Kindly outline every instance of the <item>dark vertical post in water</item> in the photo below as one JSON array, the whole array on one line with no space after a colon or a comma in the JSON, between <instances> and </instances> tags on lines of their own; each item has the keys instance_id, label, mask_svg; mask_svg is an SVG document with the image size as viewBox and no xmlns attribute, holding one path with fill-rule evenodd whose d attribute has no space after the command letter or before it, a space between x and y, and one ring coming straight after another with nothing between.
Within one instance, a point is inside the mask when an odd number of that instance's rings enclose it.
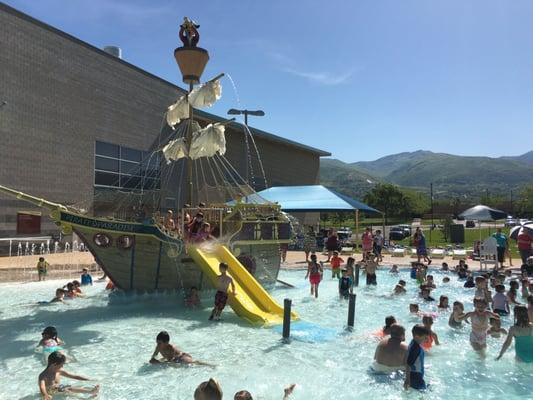
<instances>
[{"instance_id":1,"label":"dark vertical post in water","mask_svg":"<svg viewBox=\"0 0 533 400\"><path fill-rule=\"evenodd\" d=\"M355 312L356 294L350 294L349 297L348 319L348 328L349 330L353 329L354 324Z\"/></svg>"},{"instance_id":2,"label":"dark vertical post in water","mask_svg":"<svg viewBox=\"0 0 533 400\"><path fill-rule=\"evenodd\" d=\"M358 262L355 266L354 286L357 287L359 286L359 281L360 269L360 265Z\"/></svg>"},{"instance_id":3,"label":"dark vertical post in water","mask_svg":"<svg viewBox=\"0 0 533 400\"><path fill-rule=\"evenodd\" d=\"M288 340L290 336L291 311L292 300L290 299L284 299L284 308L283 327L282 336L284 340Z\"/></svg>"}]
</instances>

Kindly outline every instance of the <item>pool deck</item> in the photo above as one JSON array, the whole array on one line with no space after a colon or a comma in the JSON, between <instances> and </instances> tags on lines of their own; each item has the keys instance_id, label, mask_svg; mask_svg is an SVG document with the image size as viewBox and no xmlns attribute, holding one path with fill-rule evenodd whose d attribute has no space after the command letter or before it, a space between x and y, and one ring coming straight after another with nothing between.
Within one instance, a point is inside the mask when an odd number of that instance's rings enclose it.
<instances>
[{"instance_id":1,"label":"pool deck","mask_svg":"<svg viewBox=\"0 0 533 400\"><path fill-rule=\"evenodd\" d=\"M82 268L87 268L94 273L98 273L99 270L93 257L89 252L69 252L43 255L50 266L48 276L49 279L58 278L71 278L79 274ZM36 265L40 255L27 256L0 257L0 282L13 282L20 281L37 280ZM281 267L283 269L306 269L305 254L301 251L288 251L286 261ZM417 259L407 256L400 257L388 255L384 255L382 265L389 265L396 264L400 267L408 267L410 263ZM459 262L450 256L447 256L441 259L433 259L432 266L440 266L442 262L447 262L450 267L454 266ZM467 262L470 266L472 270L477 270L479 263L476 261L467 259ZM513 259L513 266L507 266L507 268L519 268L521 260ZM326 261L327 256L318 252L318 261ZM347 254L340 255L345 261L351 255ZM355 257L357 261L361 259L361 255L356 253Z\"/></svg>"}]
</instances>

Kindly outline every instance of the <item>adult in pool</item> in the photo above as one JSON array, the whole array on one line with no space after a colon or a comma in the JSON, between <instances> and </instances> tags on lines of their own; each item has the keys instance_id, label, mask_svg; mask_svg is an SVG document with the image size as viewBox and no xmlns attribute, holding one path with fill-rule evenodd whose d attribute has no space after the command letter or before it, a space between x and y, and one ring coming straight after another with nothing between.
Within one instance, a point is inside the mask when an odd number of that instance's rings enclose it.
<instances>
[{"instance_id":1,"label":"adult in pool","mask_svg":"<svg viewBox=\"0 0 533 400\"><path fill-rule=\"evenodd\" d=\"M170 363L174 363L180 365L193 365L191 364L210 366L214 366L214 365L193 359L191 355L182 351L174 345L169 343L170 339L168 332L162 331L157 335L156 340L157 344L150 360L150 364ZM155 359L158 354L162 354L163 358L162 360Z\"/></svg>"},{"instance_id":2,"label":"adult in pool","mask_svg":"<svg viewBox=\"0 0 533 400\"><path fill-rule=\"evenodd\" d=\"M515 306L514 311L514 325L510 327L508 335L496 360L500 359L512 343L513 337L515 340L515 351L517 360L518 360L528 363L533 363L533 326L530 322L528 316L528 309L524 306Z\"/></svg>"},{"instance_id":3,"label":"adult in pool","mask_svg":"<svg viewBox=\"0 0 533 400\"><path fill-rule=\"evenodd\" d=\"M407 351L407 346L404 342L405 338L405 329L401 325L395 324L390 327L390 337L386 337L382 339L376 348L374 359L371 369L376 372L385 373L393 372L401 369L405 367L405 362Z\"/></svg>"}]
</instances>

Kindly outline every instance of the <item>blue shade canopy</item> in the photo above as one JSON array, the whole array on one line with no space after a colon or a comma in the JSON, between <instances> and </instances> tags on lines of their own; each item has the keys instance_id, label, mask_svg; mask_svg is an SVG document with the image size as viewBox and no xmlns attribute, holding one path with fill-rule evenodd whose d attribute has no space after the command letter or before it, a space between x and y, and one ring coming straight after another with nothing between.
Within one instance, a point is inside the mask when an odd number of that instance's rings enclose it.
<instances>
[{"instance_id":1,"label":"blue shade canopy","mask_svg":"<svg viewBox=\"0 0 533 400\"><path fill-rule=\"evenodd\" d=\"M368 213L381 214L379 211L357 200L351 198L321 185L309 185L307 186L282 186L272 187L242 199L243 202L256 203L267 201L280 204L282 210L288 212L326 212L353 211L357 210Z\"/></svg>"}]
</instances>

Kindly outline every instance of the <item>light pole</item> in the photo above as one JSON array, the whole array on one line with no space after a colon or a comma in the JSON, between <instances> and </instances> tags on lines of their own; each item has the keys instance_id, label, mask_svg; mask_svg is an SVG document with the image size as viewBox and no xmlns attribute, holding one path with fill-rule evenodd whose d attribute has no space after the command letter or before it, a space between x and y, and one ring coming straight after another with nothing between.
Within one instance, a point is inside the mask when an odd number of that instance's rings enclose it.
<instances>
[{"instance_id":1,"label":"light pole","mask_svg":"<svg viewBox=\"0 0 533 400\"><path fill-rule=\"evenodd\" d=\"M233 109L228 110L227 114L232 115L244 115L245 133L244 131L245 141L245 171L246 183L249 184L249 169L248 154L249 150L248 135L248 115L257 116L263 116L265 115L264 111L260 110L245 110L247 109L241 110L235 109L231 108Z\"/></svg>"},{"instance_id":2,"label":"light pole","mask_svg":"<svg viewBox=\"0 0 533 400\"><path fill-rule=\"evenodd\" d=\"M432 232L434 225L434 206L433 199L434 201L433 190L433 183L430 183L430 195L431 213L431 218L430 237L430 243L432 239Z\"/></svg>"}]
</instances>

